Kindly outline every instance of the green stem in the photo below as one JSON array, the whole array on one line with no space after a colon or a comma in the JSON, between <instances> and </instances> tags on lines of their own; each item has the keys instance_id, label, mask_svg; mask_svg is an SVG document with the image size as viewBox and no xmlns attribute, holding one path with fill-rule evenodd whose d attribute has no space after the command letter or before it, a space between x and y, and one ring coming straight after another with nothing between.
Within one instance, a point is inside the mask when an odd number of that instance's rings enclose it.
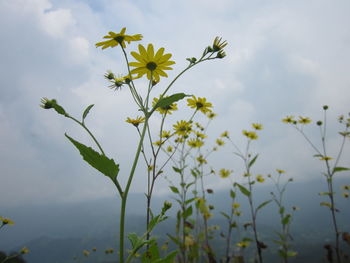
<instances>
[{"instance_id":1,"label":"green stem","mask_svg":"<svg viewBox=\"0 0 350 263\"><path fill-rule=\"evenodd\" d=\"M128 180L125 190L121 196L122 200L121 206L120 229L120 234L119 255L119 263L124 263L124 242L125 226L125 222L126 204L129 190L133 179L138 161L142 147L144 139L148 124L148 120L150 116L147 114L145 118L145 120L140 139L138 146L133 163Z\"/></svg>"}]
</instances>

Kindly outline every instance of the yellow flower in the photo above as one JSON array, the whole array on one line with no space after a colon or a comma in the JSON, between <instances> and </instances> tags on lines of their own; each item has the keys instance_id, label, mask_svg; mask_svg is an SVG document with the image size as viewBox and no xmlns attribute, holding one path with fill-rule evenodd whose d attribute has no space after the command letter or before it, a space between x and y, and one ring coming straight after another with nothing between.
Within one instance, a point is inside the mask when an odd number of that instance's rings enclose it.
<instances>
[{"instance_id":1,"label":"yellow flower","mask_svg":"<svg viewBox=\"0 0 350 263\"><path fill-rule=\"evenodd\" d=\"M350 189L350 185L344 185L341 187L344 191L345 190L349 191ZM1 219L0 218L0 220L1 220Z\"/></svg>"},{"instance_id":2,"label":"yellow flower","mask_svg":"<svg viewBox=\"0 0 350 263\"><path fill-rule=\"evenodd\" d=\"M172 146L168 146L166 150L168 152L172 152L173 151L173 147Z\"/></svg>"},{"instance_id":3,"label":"yellow flower","mask_svg":"<svg viewBox=\"0 0 350 263\"><path fill-rule=\"evenodd\" d=\"M285 172L285 171L280 169L276 169L276 171L280 174L284 174Z\"/></svg>"},{"instance_id":4,"label":"yellow flower","mask_svg":"<svg viewBox=\"0 0 350 263\"><path fill-rule=\"evenodd\" d=\"M135 127L139 127L137 126L141 123L144 123L145 119L146 118L138 116L136 119L132 119L128 117L126 121L126 122L131 124L135 126Z\"/></svg>"},{"instance_id":5,"label":"yellow flower","mask_svg":"<svg viewBox=\"0 0 350 263\"><path fill-rule=\"evenodd\" d=\"M105 36L102 38L108 39L110 39L109 40L97 43L96 42L96 47L98 47L102 46L102 49L106 49L105 48L118 46L119 43L123 48L126 48L126 44L125 43L126 41L129 45L131 41L137 41L141 40L143 36L140 34L132 35L125 35L126 28L125 27L119 32L121 33L110 32Z\"/></svg>"},{"instance_id":6,"label":"yellow flower","mask_svg":"<svg viewBox=\"0 0 350 263\"><path fill-rule=\"evenodd\" d=\"M207 136L204 134L197 131L195 133L197 138L205 139Z\"/></svg>"},{"instance_id":7,"label":"yellow flower","mask_svg":"<svg viewBox=\"0 0 350 263\"><path fill-rule=\"evenodd\" d=\"M263 125L258 123L253 123L252 126L255 130L262 130L263 129Z\"/></svg>"},{"instance_id":8,"label":"yellow flower","mask_svg":"<svg viewBox=\"0 0 350 263\"><path fill-rule=\"evenodd\" d=\"M5 218L4 218L0 216L0 223L1 221L3 225L14 225L14 223L11 219Z\"/></svg>"},{"instance_id":9,"label":"yellow flower","mask_svg":"<svg viewBox=\"0 0 350 263\"><path fill-rule=\"evenodd\" d=\"M292 116L288 116L283 119L282 118L282 122L287 123L294 123L295 122L294 117L294 116L290 115Z\"/></svg>"},{"instance_id":10,"label":"yellow flower","mask_svg":"<svg viewBox=\"0 0 350 263\"><path fill-rule=\"evenodd\" d=\"M198 139L191 139L187 141L188 145L193 148L198 148L202 146L203 146L204 142L201 140L197 138Z\"/></svg>"},{"instance_id":11,"label":"yellow flower","mask_svg":"<svg viewBox=\"0 0 350 263\"><path fill-rule=\"evenodd\" d=\"M235 201L232 205L233 208L236 209L240 207L240 204L236 202Z\"/></svg>"},{"instance_id":12,"label":"yellow flower","mask_svg":"<svg viewBox=\"0 0 350 263\"><path fill-rule=\"evenodd\" d=\"M349 193L347 192L343 192L342 195L344 198L349 198Z\"/></svg>"},{"instance_id":13,"label":"yellow flower","mask_svg":"<svg viewBox=\"0 0 350 263\"><path fill-rule=\"evenodd\" d=\"M135 68L131 72L131 74L137 74L139 78L146 74L148 79L157 82L160 80L160 76L165 77L169 77L163 70L172 70L170 66L176 62L168 60L173 56L169 53L164 55L164 48L160 48L155 54L153 45L148 43L147 51L143 45L138 45L139 53L135 52L131 52L131 55L139 62L130 62L129 65ZM152 75L152 80L151 78Z\"/></svg>"},{"instance_id":14,"label":"yellow flower","mask_svg":"<svg viewBox=\"0 0 350 263\"><path fill-rule=\"evenodd\" d=\"M241 216L242 214L242 212L240 211L234 211L234 214L237 216Z\"/></svg>"},{"instance_id":15,"label":"yellow flower","mask_svg":"<svg viewBox=\"0 0 350 263\"><path fill-rule=\"evenodd\" d=\"M163 143L159 140L153 143L153 144L157 146L161 146L162 144Z\"/></svg>"},{"instance_id":16,"label":"yellow flower","mask_svg":"<svg viewBox=\"0 0 350 263\"><path fill-rule=\"evenodd\" d=\"M83 255L87 257L89 256L90 252L87 250L83 250Z\"/></svg>"},{"instance_id":17,"label":"yellow flower","mask_svg":"<svg viewBox=\"0 0 350 263\"><path fill-rule=\"evenodd\" d=\"M159 107L156 110L162 114L172 114L172 111L178 110L177 105L176 103L173 103L167 106ZM159 98L154 98L152 102L152 106L154 107L159 100Z\"/></svg>"},{"instance_id":18,"label":"yellow flower","mask_svg":"<svg viewBox=\"0 0 350 263\"><path fill-rule=\"evenodd\" d=\"M217 138L216 143L218 146L223 146L225 143L223 140L219 139L218 140Z\"/></svg>"},{"instance_id":19,"label":"yellow flower","mask_svg":"<svg viewBox=\"0 0 350 263\"><path fill-rule=\"evenodd\" d=\"M178 122L174 125L173 126L174 129L176 134L184 136L189 134L192 130L192 126L191 123L183 120L179 121L176 121Z\"/></svg>"},{"instance_id":20,"label":"yellow flower","mask_svg":"<svg viewBox=\"0 0 350 263\"><path fill-rule=\"evenodd\" d=\"M28 254L29 253L29 249L27 247L23 247L20 251L21 254Z\"/></svg>"},{"instance_id":21,"label":"yellow flower","mask_svg":"<svg viewBox=\"0 0 350 263\"><path fill-rule=\"evenodd\" d=\"M217 114L212 112L208 112L207 115L208 118L211 119L212 119L217 116Z\"/></svg>"},{"instance_id":22,"label":"yellow flower","mask_svg":"<svg viewBox=\"0 0 350 263\"><path fill-rule=\"evenodd\" d=\"M258 175L257 174L256 179L259 183L263 183L265 180L262 175Z\"/></svg>"},{"instance_id":23,"label":"yellow flower","mask_svg":"<svg viewBox=\"0 0 350 263\"><path fill-rule=\"evenodd\" d=\"M229 138L229 132L227 131L225 131L219 136L221 137L225 138L223 137Z\"/></svg>"},{"instance_id":24,"label":"yellow flower","mask_svg":"<svg viewBox=\"0 0 350 263\"><path fill-rule=\"evenodd\" d=\"M329 160L333 160L333 158L328 156L322 156L324 157L320 158L320 160L329 161Z\"/></svg>"},{"instance_id":25,"label":"yellow flower","mask_svg":"<svg viewBox=\"0 0 350 263\"><path fill-rule=\"evenodd\" d=\"M308 124L311 123L311 119L307 117L305 117L299 116L299 118L298 123L306 125L304 124Z\"/></svg>"},{"instance_id":26,"label":"yellow flower","mask_svg":"<svg viewBox=\"0 0 350 263\"><path fill-rule=\"evenodd\" d=\"M232 170L223 169L222 168L219 172L220 177L225 178L229 177L232 172Z\"/></svg>"},{"instance_id":27,"label":"yellow flower","mask_svg":"<svg viewBox=\"0 0 350 263\"><path fill-rule=\"evenodd\" d=\"M239 247L244 248L248 247L250 244L250 242L244 241L240 242L239 241L236 245Z\"/></svg>"},{"instance_id":28,"label":"yellow flower","mask_svg":"<svg viewBox=\"0 0 350 263\"><path fill-rule=\"evenodd\" d=\"M256 132L252 131L248 131L244 130L243 129L242 134L251 140L257 140L258 138L258 134L257 136Z\"/></svg>"},{"instance_id":29,"label":"yellow flower","mask_svg":"<svg viewBox=\"0 0 350 263\"><path fill-rule=\"evenodd\" d=\"M161 137L164 138L168 139L168 137L169 139L171 135L170 131L162 131Z\"/></svg>"},{"instance_id":30,"label":"yellow flower","mask_svg":"<svg viewBox=\"0 0 350 263\"><path fill-rule=\"evenodd\" d=\"M203 155L200 155L200 156L196 158L199 163L202 164L207 164L207 161L208 160L204 159Z\"/></svg>"},{"instance_id":31,"label":"yellow flower","mask_svg":"<svg viewBox=\"0 0 350 263\"><path fill-rule=\"evenodd\" d=\"M197 98L194 96L191 97L193 98L187 99L188 105L189 106L192 108L196 108L195 109L200 111L205 114L212 111L210 108L212 108L212 104L210 102L206 102L206 98L201 98L199 97Z\"/></svg>"}]
</instances>

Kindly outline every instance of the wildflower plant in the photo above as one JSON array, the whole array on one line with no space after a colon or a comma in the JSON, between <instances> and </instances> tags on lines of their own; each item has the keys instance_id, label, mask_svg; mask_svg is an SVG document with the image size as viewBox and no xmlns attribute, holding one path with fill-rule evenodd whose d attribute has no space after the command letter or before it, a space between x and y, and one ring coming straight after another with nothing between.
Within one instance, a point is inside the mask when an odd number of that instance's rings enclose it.
<instances>
[{"instance_id":1,"label":"wildflower plant","mask_svg":"<svg viewBox=\"0 0 350 263\"><path fill-rule=\"evenodd\" d=\"M83 144L66 134L66 138L76 147L86 162L103 174L111 179L121 200L119 230L119 263L130 262L139 250L145 246L150 249L154 247L154 240L149 235L151 230L160 222L166 219L165 213L167 209L163 210L158 216L151 215L149 204L147 212L149 216L145 234L139 237L135 233L128 236L132 246L131 252L126 259L125 252L125 223L127 199L139 160L141 154L145 156L145 138L150 138L149 120L156 111L163 114L162 122L164 122L167 115L176 109L176 103L186 97L192 97L188 101L189 106L195 108L195 112L200 111L204 113L210 112L211 104L202 98L198 98L182 93L176 93L169 95L170 90L178 78L190 69L200 63L225 57L224 47L228 44L217 36L212 45L205 48L202 54L199 58L192 57L187 59L189 63L161 92L160 96L152 100L152 93L156 84L160 83L161 79L168 76L167 71L172 70L172 65L176 63L171 60L172 55L165 52L164 48L155 49L153 44L144 45L138 44L138 52L133 50L130 54L135 61L130 61L130 57L126 51L130 43L142 40L142 34L127 35L125 27L118 33L110 32L104 37L104 41L97 43L95 47L101 47L102 49L120 47L126 63L127 75L117 75L110 71L105 74L105 78L110 83L109 87L119 91L124 86L128 88L134 102L138 107L141 115L134 118L129 117L126 121L136 128L139 136L136 151L125 186L120 183L119 177L124 175L119 175L119 165L105 153L102 146L85 123L87 117L94 105L89 105L83 112L81 119L73 117L54 99L42 98L41 107L45 109L53 109L59 114L73 121L82 127L89 135L95 143L97 150ZM147 197L150 204L155 179L162 173L162 167L156 171L156 162L158 149L154 146L152 161L148 163L148 182ZM181 141L191 128L191 122L178 122L174 127L174 133ZM145 77L149 82L144 96L136 86L137 79ZM160 148L168 138L163 133L162 126L160 130L160 139L156 146ZM175 255L171 253L160 262L171 262ZM152 148L154 142L150 140Z\"/></svg>"},{"instance_id":2,"label":"wildflower plant","mask_svg":"<svg viewBox=\"0 0 350 263\"><path fill-rule=\"evenodd\" d=\"M279 246L278 253L281 258L283 263L288 263L289 258L297 256L297 252L292 250L292 237L290 233L290 227L293 217L293 212L299 209L295 206L292 207L292 211L288 213L284 204L285 200L285 194L288 184L294 180L290 178L281 181L281 178L285 177L285 171L280 169L276 169L277 176L267 175L272 180L275 187L275 190L271 192L272 200L276 205L278 209L278 213L280 218L281 230L276 232L278 238L273 241Z\"/></svg>"},{"instance_id":3,"label":"wildflower plant","mask_svg":"<svg viewBox=\"0 0 350 263\"><path fill-rule=\"evenodd\" d=\"M243 161L244 165L244 177L246 181L244 185L237 182L233 183L239 190L248 200L250 212L251 222L245 225L247 226L251 226L253 231L253 239L256 247L257 253L257 262L262 263L263 261L262 251L268 247L260 239L258 235L257 222L257 215L260 210L271 202L271 200L267 200L261 203L256 207L253 196L253 188L256 183L263 183L265 180L265 176L259 174L254 177L251 170L253 166L258 158L258 154L253 155L250 151L251 143L259 138L258 131L262 130L263 128L262 124L252 123L252 130L243 130L242 133L246 140L246 146L244 151L241 150L230 137L227 137L231 143L235 150L235 154ZM252 240L249 238L244 238L241 242L237 243L238 247L244 248L248 246Z\"/></svg>"},{"instance_id":4,"label":"wildflower plant","mask_svg":"<svg viewBox=\"0 0 350 263\"><path fill-rule=\"evenodd\" d=\"M336 194L334 184L334 175L338 173L350 170L350 168L339 166L339 164L344 148L346 140L350 138L350 112L347 119L344 115L339 116L338 121L342 128L339 134L341 137L340 147L335 155L329 155L327 140L327 128L328 122L327 117L328 105L323 105L323 120L316 121L316 125L319 129L321 142L321 146L317 147L315 143L307 135L304 130L306 125L310 124L312 122L310 118L301 116L297 119L293 116L288 116L281 120L283 122L289 124L299 132L312 148L315 152L314 157L319 159L324 164L324 172L322 173L325 177L327 185L327 192L322 192L318 194L325 197L329 200L321 202L320 205L325 207L330 210L335 237L335 243L334 247L336 256L336 262L340 263L343 262L340 247L340 238L342 233L339 229L336 213L339 211L336 205ZM330 255L332 254L332 245L326 245ZM333 262L332 255L329 262Z\"/></svg>"}]
</instances>

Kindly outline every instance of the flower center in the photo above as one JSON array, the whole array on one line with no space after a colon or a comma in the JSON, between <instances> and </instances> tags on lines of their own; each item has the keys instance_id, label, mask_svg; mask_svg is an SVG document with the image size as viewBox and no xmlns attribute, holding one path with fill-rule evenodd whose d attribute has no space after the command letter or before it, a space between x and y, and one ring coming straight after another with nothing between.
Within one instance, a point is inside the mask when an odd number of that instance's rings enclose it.
<instances>
[{"instance_id":1,"label":"flower center","mask_svg":"<svg viewBox=\"0 0 350 263\"><path fill-rule=\"evenodd\" d=\"M120 35L114 38L114 40L116 40L119 44L123 44L122 43L124 40L124 36Z\"/></svg>"},{"instance_id":2,"label":"flower center","mask_svg":"<svg viewBox=\"0 0 350 263\"><path fill-rule=\"evenodd\" d=\"M147 69L151 71L153 71L157 68L157 64L154 62L148 62L146 66Z\"/></svg>"},{"instance_id":3,"label":"flower center","mask_svg":"<svg viewBox=\"0 0 350 263\"><path fill-rule=\"evenodd\" d=\"M196 102L196 106L198 110L199 109L205 106L200 102Z\"/></svg>"}]
</instances>

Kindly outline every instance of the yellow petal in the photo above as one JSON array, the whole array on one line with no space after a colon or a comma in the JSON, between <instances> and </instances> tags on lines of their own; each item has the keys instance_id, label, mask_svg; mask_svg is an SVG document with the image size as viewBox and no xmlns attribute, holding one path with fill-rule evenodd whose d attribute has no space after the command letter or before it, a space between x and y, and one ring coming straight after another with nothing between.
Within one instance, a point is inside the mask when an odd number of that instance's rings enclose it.
<instances>
[{"instance_id":1,"label":"yellow petal","mask_svg":"<svg viewBox=\"0 0 350 263\"><path fill-rule=\"evenodd\" d=\"M124 35L125 31L126 31L126 27L125 27L123 28L122 29L120 33L118 34L123 35Z\"/></svg>"},{"instance_id":2,"label":"yellow petal","mask_svg":"<svg viewBox=\"0 0 350 263\"><path fill-rule=\"evenodd\" d=\"M157 61L160 60L163 55L165 49L164 48L160 48L157 52L154 59Z\"/></svg>"},{"instance_id":3,"label":"yellow petal","mask_svg":"<svg viewBox=\"0 0 350 263\"><path fill-rule=\"evenodd\" d=\"M154 49L152 44L148 44L147 50L148 60L150 61L154 59Z\"/></svg>"}]
</instances>

